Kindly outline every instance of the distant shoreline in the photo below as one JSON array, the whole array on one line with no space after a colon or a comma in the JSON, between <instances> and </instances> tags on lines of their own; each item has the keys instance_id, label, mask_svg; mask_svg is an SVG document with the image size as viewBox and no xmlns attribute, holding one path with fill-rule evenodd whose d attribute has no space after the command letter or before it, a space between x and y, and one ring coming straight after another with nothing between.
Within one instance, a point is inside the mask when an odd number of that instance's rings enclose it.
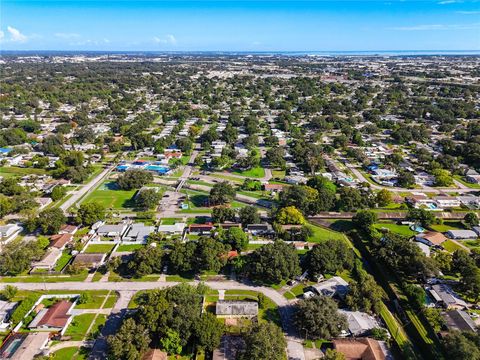
<instances>
[{"instance_id":1,"label":"distant shoreline","mask_svg":"<svg viewBox=\"0 0 480 360\"><path fill-rule=\"evenodd\" d=\"M91 50L0 50L0 56L32 56L36 55L45 56L57 56L61 55L65 56L86 55L112 55L135 56L189 56L246 56L250 55L265 56L367 56L463 56L473 56L480 55L480 50L388 50L366 51L359 50L345 51L113 51Z\"/></svg>"}]
</instances>

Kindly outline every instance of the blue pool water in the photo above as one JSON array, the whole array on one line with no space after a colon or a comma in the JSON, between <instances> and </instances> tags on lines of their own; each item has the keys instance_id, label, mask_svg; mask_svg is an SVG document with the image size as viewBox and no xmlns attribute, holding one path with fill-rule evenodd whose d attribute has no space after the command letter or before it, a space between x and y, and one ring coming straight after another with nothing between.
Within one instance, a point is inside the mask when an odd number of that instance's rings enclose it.
<instances>
[{"instance_id":1,"label":"blue pool water","mask_svg":"<svg viewBox=\"0 0 480 360\"><path fill-rule=\"evenodd\" d=\"M127 165L119 165L118 167L117 165L117 170L120 171L125 171L130 167Z\"/></svg>"},{"instance_id":2,"label":"blue pool water","mask_svg":"<svg viewBox=\"0 0 480 360\"><path fill-rule=\"evenodd\" d=\"M163 174L167 173L169 170L169 168L165 166L157 165L148 165L146 168L146 170L158 172L158 173Z\"/></svg>"}]
</instances>

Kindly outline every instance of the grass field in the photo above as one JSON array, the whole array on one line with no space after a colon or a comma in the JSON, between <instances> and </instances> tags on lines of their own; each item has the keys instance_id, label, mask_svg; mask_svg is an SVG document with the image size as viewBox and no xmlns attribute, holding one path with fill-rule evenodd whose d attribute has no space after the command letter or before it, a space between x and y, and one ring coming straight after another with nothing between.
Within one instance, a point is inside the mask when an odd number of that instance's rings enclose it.
<instances>
[{"instance_id":1,"label":"grass field","mask_svg":"<svg viewBox=\"0 0 480 360\"><path fill-rule=\"evenodd\" d=\"M94 321L93 325L89 334L88 333L88 337L93 339L97 337L100 333L101 327L105 324L107 316L104 314L98 314Z\"/></svg>"},{"instance_id":2,"label":"grass field","mask_svg":"<svg viewBox=\"0 0 480 360\"><path fill-rule=\"evenodd\" d=\"M461 221L444 221L444 223L442 224L431 225L430 228L435 231L442 232L446 232L450 230L466 229Z\"/></svg>"},{"instance_id":3,"label":"grass field","mask_svg":"<svg viewBox=\"0 0 480 360\"><path fill-rule=\"evenodd\" d=\"M142 248L146 245L138 244L129 244L127 245L119 245L119 246L116 251L119 252L127 252L134 251L138 249Z\"/></svg>"},{"instance_id":4,"label":"grass field","mask_svg":"<svg viewBox=\"0 0 480 360\"><path fill-rule=\"evenodd\" d=\"M85 253L108 253L112 250L115 245L113 244L91 244L85 249Z\"/></svg>"},{"instance_id":5,"label":"grass field","mask_svg":"<svg viewBox=\"0 0 480 360\"><path fill-rule=\"evenodd\" d=\"M415 235L415 232L411 230L410 229L408 225L400 225L393 223L383 222L378 223L374 224L374 227L379 230L383 228L387 229L391 232L400 235L409 237Z\"/></svg>"},{"instance_id":6,"label":"grass field","mask_svg":"<svg viewBox=\"0 0 480 360\"><path fill-rule=\"evenodd\" d=\"M68 348L64 348L57 351L52 354L54 360L64 360L73 359L75 354L77 353L78 349L77 347L66 347Z\"/></svg>"},{"instance_id":7,"label":"grass field","mask_svg":"<svg viewBox=\"0 0 480 360\"><path fill-rule=\"evenodd\" d=\"M94 202L102 204L107 209L120 209L129 208L133 207L133 198L137 190L120 190L118 189L115 181L107 181L103 183L85 198L82 202Z\"/></svg>"},{"instance_id":8,"label":"grass field","mask_svg":"<svg viewBox=\"0 0 480 360\"><path fill-rule=\"evenodd\" d=\"M261 178L265 176L265 172L263 168L261 167L254 167L254 168L247 170L243 171L237 170L233 170L232 173L243 176L251 178Z\"/></svg>"},{"instance_id":9,"label":"grass field","mask_svg":"<svg viewBox=\"0 0 480 360\"><path fill-rule=\"evenodd\" d=\"M450 240L447 240L443 242L442 245L447 251L452 253L456 250L462 249L462 247Z\"/></svg>"},{"instance_id":10,"label":"grass field","mask_svg":"<svg viewBox=\"0 0 480 360\"><path fill-rule=\"evenodd\" d=\"M55 265L55 271L61 271L66 265L70 260L72 258L72 254L71 256L70 251L65 251L65 249L62 253L61 257L58 260Z\"/></svg>"},{"instance_id":11,"label":"grass field","mask_svg":"<svg viewBox=\"0 0 480 360\"><path fill-rule=\"evenodd\" d=\"M66 336L71 336L72 341L79 341L83 339L86 335L88 329L95 317L96 314L88 313L86 314L76 315L73 319L71 323L68 327L65 333Z\"/></svg>"},{"instance_id":12,"label":"grass field","mask_svg":"<svg viewBox=\"0 0 480 360\"><path fill-rule=\"evenodd\" d=\"M326 228L311 224L306 225L313 231L313 232L312 236L308 239L308 242L320 242L331 239L336 240L346 240L346 238L344 234L331 230Z\"/></svg>"},{"instance_id":13,"label":"grass field","mask_svg":"<svg viewBox=\"0 0 480 360\"><path fill-rule=\"evenodd\" d=\"M7 177L20 176L36 174L39 175L45 174L47 172L43 169L30 168L10 167L0 167L0 176Z\"/></svg>"},{"instance_id":14,"label":"grass field","mask_svg":"<svg viewBox=\"0 0 480 360\"><path fill-rule=\"evenodd\" d=\"M273 178L278 178L283 179L285 177L286 173L286 171L282 170L271 170Z\"/></svg>"}]
</instances>

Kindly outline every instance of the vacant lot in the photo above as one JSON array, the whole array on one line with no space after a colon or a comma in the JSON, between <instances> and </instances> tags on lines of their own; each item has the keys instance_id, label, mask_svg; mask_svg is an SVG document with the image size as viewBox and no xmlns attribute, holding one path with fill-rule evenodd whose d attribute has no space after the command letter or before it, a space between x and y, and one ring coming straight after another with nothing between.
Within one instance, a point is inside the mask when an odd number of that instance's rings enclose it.
<instances>
[{"instance_id":1,"label":"vacant lot","mask_svg":"<svg viewBox=\"0 0 480 360\"><path fill-rule=\"evenodd\" d=\"M105 208L110 209L120 209L129 208L133 207L133 198L137 190L129 190L127 191L118 189L117 185L115 181L106 181L100 185L100 186L87 196L83 202L94 202L102 204Z\"/></svg>"}]
</instances>

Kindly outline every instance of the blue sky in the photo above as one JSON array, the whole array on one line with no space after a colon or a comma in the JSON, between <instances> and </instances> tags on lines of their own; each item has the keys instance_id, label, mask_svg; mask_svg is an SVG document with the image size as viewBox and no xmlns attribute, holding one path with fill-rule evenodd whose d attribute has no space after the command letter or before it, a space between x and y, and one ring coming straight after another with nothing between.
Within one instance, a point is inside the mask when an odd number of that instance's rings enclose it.
<instances>
[{"instance_id":1,"label":"blue sky","mask_svg":"<svg viewBox=\"0 0 480 360\"><path fill-rule=\"evenodd\" d=\"M462 0L415 1L411 0L301 1L142 1L123 0L118 1L70 0L57 1L45 0L32 1L14 0L0 0L0 48L4 50L120 50L185 51L344 51L367 50L480 50L480 1Z\"/></svg>"}]
</instances>

